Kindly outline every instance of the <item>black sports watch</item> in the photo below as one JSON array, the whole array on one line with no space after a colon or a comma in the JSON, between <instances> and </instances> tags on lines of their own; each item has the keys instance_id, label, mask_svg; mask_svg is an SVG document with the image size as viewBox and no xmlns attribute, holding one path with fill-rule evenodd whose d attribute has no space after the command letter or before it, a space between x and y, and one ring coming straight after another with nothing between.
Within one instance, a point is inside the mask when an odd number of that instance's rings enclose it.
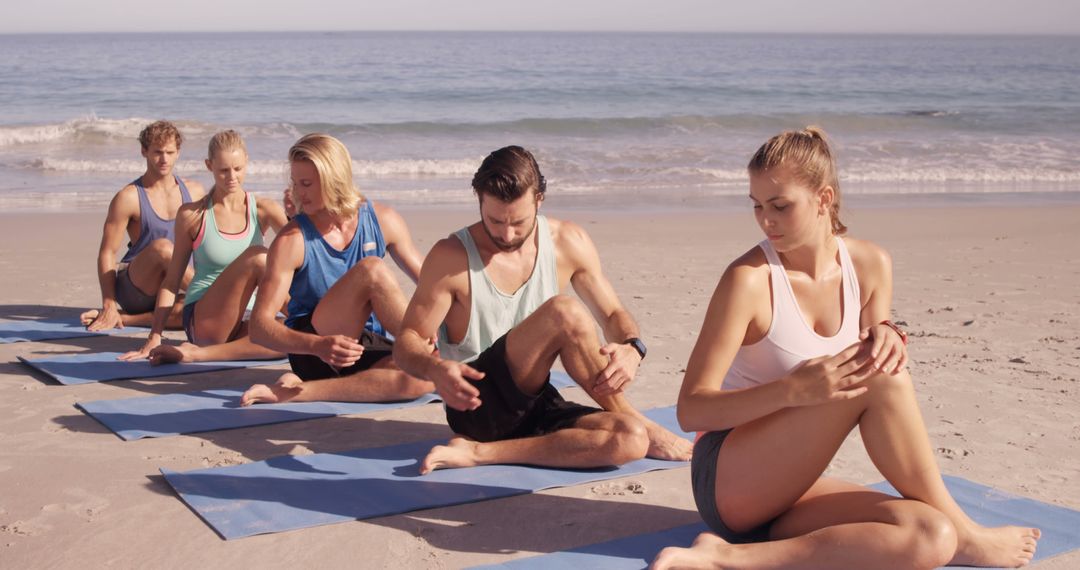
<instances>
[{"instance_id":1,"label":"black sports watch","mask_svg":"<svg viewBox=\"0 0 1080 570\"><path fill-rule=\"evenodd\" d=\"M644 342L639 338L634 337L626 340L622 343L632 346L639 354L642 360L644 359L647 353L647 348Z\"/></svg>"}]
</instances>

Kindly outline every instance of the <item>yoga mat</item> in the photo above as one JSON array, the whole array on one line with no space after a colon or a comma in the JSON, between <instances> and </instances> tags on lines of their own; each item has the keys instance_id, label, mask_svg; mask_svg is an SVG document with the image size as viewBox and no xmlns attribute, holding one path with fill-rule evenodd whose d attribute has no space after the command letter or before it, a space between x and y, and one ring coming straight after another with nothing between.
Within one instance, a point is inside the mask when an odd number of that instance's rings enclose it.
<instances>
[{"instance_id":1,"label":"yoga mat","mask_svg":"<svg viewBox=\"0 0 1080 570\"><path fill-rule=\"evenodd\" d=\"M542 490L634 475L649 471L682 467L688 463L643 459L618 467L591 469L561 469L506 465L440 470L421 477L418 472L419 463L437 440L379 448L276 458L244 465L179 472L161 469L166 479L185 503L226 540L353 520L371 518L530 493ZM646 413L654 420L680 433L676 425L674 408L661 408Z\"/></svg>"},{"instance_id":2,"label":"yoga mat","mask_svg":"<svg viewBox=\"0 0 1080 570\"><path fill-rule=\"evenodd\" d=\"M266 366L286 363L286 359L246 361L228 361L151 365L148 360L126 361L117 360L121 352L100 352L58 356L29 359L19 355L18 359L25 364L48 375L62 384L73 385L116 380L181 375L239 368Z\"/></svg>"},{"instance_id":3,"label":"yoga mat","mask_svg":"<svg viewBox=\"0 0 1080 570\"><path fill-rule=\"evenodd\" d=\"M78 315L67 317L54 317L36 320L22 320L0 321L0 344L29 341L37 341L136 333L145 335L149 333L149 329L142 327L126 327L122 329L109 329L102 331L90 332L80 323Z\"/></svg>"},{"instance_id":4,"label":"yoga mat","mask_svg":"<svg viewBox=\"0 0 1080 570\"><path fill-rule=\"evenodd\" d=\"M75 404L81 409L125 440L134 440L149 437L160 437L287 422L343 415L370 413L384 410L413 407L441 400L437 394L427 394L415 400L377 403L313 402L270 404L258 404L247 407L240 406L241 390L220 389L113 400L102 400ZM551 381L558 389L576 385L564 372L553 371Z\"/></svg>"},{"instance_id":5,"label":"yoga mat","mask_svg":"<svg viewBox=\"0 0 1080 570\"><path fill-rule=\"evenodd\" d=\"M947 488L967 514L977 522L986 526L1012 525L1038 527L1042 532L1033 563L1080 548L1080 511L1073 510L1013 495L957 477L943 476ZM565 551L523 558L499 564L474 567L478 569L534 570L570 568L587 568L601 570L641 569L646 567L665 546L688 547L698 534L708 529L702 522L648 534L623 538ZM899 496L891 486L884 482L870 486L878 490Z\"/></svg>"}]
</instances>

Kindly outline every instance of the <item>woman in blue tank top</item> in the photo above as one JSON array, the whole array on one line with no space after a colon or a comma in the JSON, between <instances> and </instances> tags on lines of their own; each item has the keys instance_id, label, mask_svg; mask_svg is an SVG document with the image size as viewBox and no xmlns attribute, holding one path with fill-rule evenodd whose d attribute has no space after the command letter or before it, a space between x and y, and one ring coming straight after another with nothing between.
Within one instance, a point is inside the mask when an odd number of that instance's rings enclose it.
<instances>
[{"instance_id":1,"label":"woman in blue tank top","mask_svg":"<svg viewBox=\"0 0 1080 570\"><path fill-rule=\"evenodd\" d=\"M344 144L325 134L313 134L302 137L289 151L291 181L289 198L302 212L283 229L271 246L265 273L251 318L251 334L255 341L269 349L288 354L293 372L282 375L274 386L255 385L243 395L242 403L327 400L342 401L385 401L411 399L434 390L434 385L402 373L393 362L391 336L399 330L407 301L383 256L388 251L402 271L415 282L419 275L421 260L402 217L389 206L373 203L362 195L353 182L352 161ZM288 319L283 323L273 317L288 299Z\"/></svg>"},{"instance_id":2,"label":"woman in blue tank top","mask_svg":"<svg viewBox=\"0 0 1080 570\"><path fill-rule=\"evenodd\" d=\"M250 342L244 317L265 267L267 250L263 245L263 236L268 228L278 233L287 222L283 207L273 200L258 198L244 191L243 184L248 158L244 142L237 132L230 130L217 133L211 140L206 164L214 178L214 185L204 199L183 206L177 214L173 257L158 295L151 332L143 348L120 356L126 360L148 357L152 363L263 359L280 358L282 354ZM161 344L161 333L190 259L194 262L194 275L186 291L183 313L183 325L188 341L178 346Z\"/></svg>"}]
</instances>

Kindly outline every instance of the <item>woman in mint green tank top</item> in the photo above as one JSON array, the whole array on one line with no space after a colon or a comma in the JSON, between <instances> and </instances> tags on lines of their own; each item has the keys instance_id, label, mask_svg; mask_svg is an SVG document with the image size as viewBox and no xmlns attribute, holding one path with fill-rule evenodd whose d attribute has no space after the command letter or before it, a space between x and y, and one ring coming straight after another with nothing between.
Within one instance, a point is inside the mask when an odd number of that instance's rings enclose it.
<instances>
[{"instance_id":1,"label":"woman in mint green tank top","mask_svg":"<svg viewBox=\"0 0 1080 570\"><path fill-rule=\"evenodd\" d=\"M174 254L159 293L150 335L142 349L124 354L122 360L149 358L152 363L263 359L280 358L281 354L252 343L248 335L245 313L250 307L266 264L267 248L263 246L263 236L268 228L277 233L287 222L285 211L280 204L266 198L258 198L242 189L248 158L244 142L238 133L228 129L211 138L206 166L214 178L214 185L203 200L186 204L179 210L176 219ZM170 308L173 304L189 260L193 260L195 274L185 294L183 320L188 342L175 346L161 344L161 334Z\"/></svg>"}]
</instances>

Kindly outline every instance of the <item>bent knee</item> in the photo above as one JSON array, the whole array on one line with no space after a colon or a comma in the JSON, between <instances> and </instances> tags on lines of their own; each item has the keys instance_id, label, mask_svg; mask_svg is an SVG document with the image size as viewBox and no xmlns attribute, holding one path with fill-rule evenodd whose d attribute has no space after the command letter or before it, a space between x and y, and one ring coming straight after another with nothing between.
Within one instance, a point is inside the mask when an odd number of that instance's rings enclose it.
<instances>
[{"instance_id":1,"label":"bent knee","mask_svg":"<svg viewBox=\"0 0 1080 570\"><path fill-rule=\"evenodd\" d=\"M557 330L569 334L591 332L594 326L591 316L583 304L577 299L568 295L558 295L548 300L542 307L553 321Z\"/></svg>"},{"instance_id":2,"label":"bent knee","mask_svg":"<svg viewBox=\"0 0 1080 570\"><path fill-rule=\"evenodd\" d=\"M378 257L370 256L362 259L355 264L346 274L350 278L365 283L384 282L382 281L393 280L393 276L384 260Z\"/></svg>"},{"instance_id":3,"label":"bent knee","mask_svg":"<svg viewBox=\"0 0 1080 570\"><path fill-rule=\"evenodd\" d=\"M245 263L252 267L260 269L265 269L268 255L268 249L263 246L251 246L243 252L242 257Z\"/></svg>"},{"instance_id":4,"label":"bent knee","mask_svg":"<svg viewBox=\"0 0 1080 570\"><path fill-rule=\"evenodd\" d=\"M869 391L870 395L877 394L883 394L912 391L914 388L914 384L909 372L905 369L895 374L879 373L873 375L862 383L871 389Z\"/></svg>"},{"instance_id":5,"label":"bent knee","mask_svg":"<svg viewBox=\"0 0 1080 570\"><path fill-rule=\"evenodd\" d=\"M946 515L927 505L919 503L912 509L912 515L909 519L902 521L901 526L908 531L907 547L912 556L914 566L918 568L937 568L945 565L954 557L957 546L957 533L953 524Z\"/></svg>"},{"instance_id":6,"label":"bent knee","mask_svg":"<svg viewBox=\"0 0 1080 570\"><path fill-rule=\"evenodd\" d=\"M610 437L607 443L608 449L614 463L619 465L645 457L648 451L649 439L645 425L637 419L629 415L616 413L611 415L611 423L609 429Z\"/></svg>"}]
</instances>

